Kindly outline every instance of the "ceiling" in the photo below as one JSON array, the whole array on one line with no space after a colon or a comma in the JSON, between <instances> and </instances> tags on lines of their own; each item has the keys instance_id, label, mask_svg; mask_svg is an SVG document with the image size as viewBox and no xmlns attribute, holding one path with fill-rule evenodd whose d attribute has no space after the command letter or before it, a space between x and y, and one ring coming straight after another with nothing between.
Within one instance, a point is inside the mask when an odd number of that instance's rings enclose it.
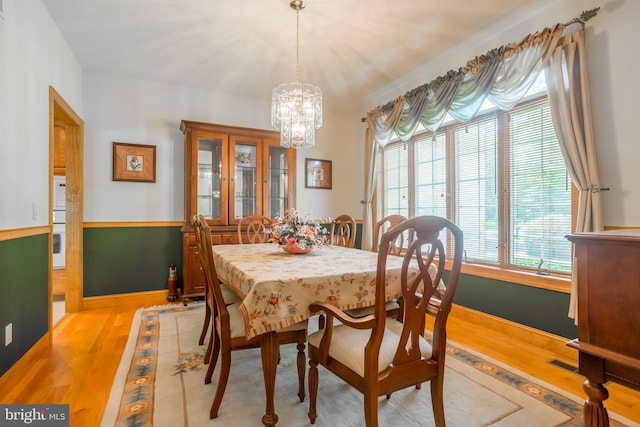
<instances>
[{"instance_id":1,"label":"ceiling","mask_svg":"<svg viewBox=\"0 0 640 427\"><path fill-rule=\"evenodd\" d=\"M187 86L237 95L269 99L273 86L296 81L296 15L288 0L42 0L61 31L83 69L150 81ZM299 38L300 82L314 84L322 89L325 106L360 105L371 107L391 99L381 98L380 89L402 81L403 77L448 49L470 39L475 34L507 22L513 25L549 0L306 0L306 8L299 13ZM403 87L393 97L413 87Z\"/></svg>"}]
</instances>

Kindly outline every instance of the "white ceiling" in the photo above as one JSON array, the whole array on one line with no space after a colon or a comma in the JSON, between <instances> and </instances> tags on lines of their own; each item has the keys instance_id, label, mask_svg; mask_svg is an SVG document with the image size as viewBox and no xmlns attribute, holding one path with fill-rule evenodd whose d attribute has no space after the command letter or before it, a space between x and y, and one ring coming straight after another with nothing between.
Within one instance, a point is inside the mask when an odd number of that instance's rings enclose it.
<instances>
[{"instance_id":1,"label":"white ceiling","mask_svg":"<svg viewBox=\"0 0 640 427\"><path fill-rule=\"evenodd\" d=\"M286 0L42 0L83 68L133 78L199 88L244 96L269 98L274 85L296 81L295 62L296 16ZM351 102L372 107L390 99L376 100L376 91L403 77L426 62L477 33L508 20L515 21L543 4L543 0L308 0L305 9L300 12L300 82L315 84L322 89L325 103L336 107Z\"/></svg>"}]
</instances>

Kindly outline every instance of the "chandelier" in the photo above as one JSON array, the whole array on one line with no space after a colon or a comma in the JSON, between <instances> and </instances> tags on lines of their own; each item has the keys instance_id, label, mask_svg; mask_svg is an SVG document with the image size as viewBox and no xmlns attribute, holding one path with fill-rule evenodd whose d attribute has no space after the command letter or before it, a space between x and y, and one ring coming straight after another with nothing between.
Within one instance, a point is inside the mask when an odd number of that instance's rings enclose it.
<instances>
[{"instance_id":1,"label":"chandelier","mask_svg":"<svg viewBox=\"0 0 640 427\"><path fill-rule=\"evenodd\" d=\"M303 84L299 82L299 11L305 7L305 3L300 0L292 0L289 6L296 11L296 83L280 84L272 90L271 122L273 127L281 131L281 146L288 148L307 148L315 145L315 129L322 127L322 93L320 89L311 84Z\"/></svg>"}]
</instances>

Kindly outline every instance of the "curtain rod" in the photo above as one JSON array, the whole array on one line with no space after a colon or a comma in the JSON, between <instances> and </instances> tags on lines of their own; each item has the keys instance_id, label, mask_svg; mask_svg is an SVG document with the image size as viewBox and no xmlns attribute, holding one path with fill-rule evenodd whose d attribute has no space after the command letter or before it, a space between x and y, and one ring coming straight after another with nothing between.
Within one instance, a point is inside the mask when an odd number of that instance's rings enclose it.
<instances>
[{"instance_id":1,"label":"curtain rod","mask_svg":"<svg viewBox=\"0 0 640 427\"><path fill-rule=\"evenodd\" d=\"M596 16L600 9L600 7L596 7L596 8L588 10L582 12L579 17L574 18L563 25L566 27L576 23L580 23L584 27L586 22L592 18ZM363 123L366 122L366 117L362 117L360 121ZM383 105L385 106L393 103L393 101L390 101Z\"/></svg>"}]
</instances>

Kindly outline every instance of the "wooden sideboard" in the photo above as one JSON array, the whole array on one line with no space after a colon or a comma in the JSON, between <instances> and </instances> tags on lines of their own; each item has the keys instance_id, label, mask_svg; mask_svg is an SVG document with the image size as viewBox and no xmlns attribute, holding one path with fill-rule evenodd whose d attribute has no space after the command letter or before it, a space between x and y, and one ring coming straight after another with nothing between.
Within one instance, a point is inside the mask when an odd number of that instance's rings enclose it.
<instances>
[{"instance_id":1,"label":"wooden sideboard","mask_svg":"<svg viewBox=\"0 0 640 427\"><path fill-rule=\"evenodd\" d=\"M640 391L640 229L587 233L575 233L566 237L574 244L577 265L578 338L567 344L579 350L579 373L587 378L583 387L588 398L584 405L585 426L609 426L609 419L604 402L609 395L604 383L611 381Z\"/></svg>"}]
</instances>

